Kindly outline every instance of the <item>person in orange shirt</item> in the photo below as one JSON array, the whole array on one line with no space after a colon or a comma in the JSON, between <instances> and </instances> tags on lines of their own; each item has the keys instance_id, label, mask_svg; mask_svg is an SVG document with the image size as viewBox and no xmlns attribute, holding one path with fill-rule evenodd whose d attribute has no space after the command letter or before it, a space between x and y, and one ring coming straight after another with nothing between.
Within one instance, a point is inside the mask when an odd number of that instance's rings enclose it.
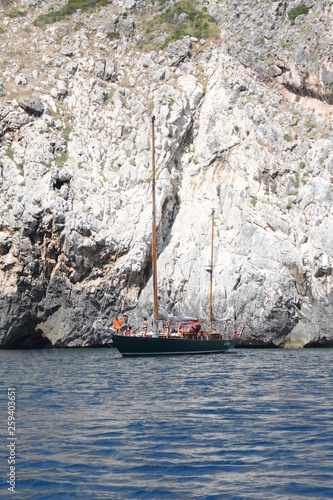
<instances>
[{"instance_id":1,"label":"person in orange shirt","mask_svg":"<svg viewBox=\"0 0 333 500\"><path fill-rule=\"evenodd\" d=\"M113 325L116 330L119 331L121 324L120 320L117 315L116 317L115 315L115 317L113 321Z\"/></svg>"}]
</instances>

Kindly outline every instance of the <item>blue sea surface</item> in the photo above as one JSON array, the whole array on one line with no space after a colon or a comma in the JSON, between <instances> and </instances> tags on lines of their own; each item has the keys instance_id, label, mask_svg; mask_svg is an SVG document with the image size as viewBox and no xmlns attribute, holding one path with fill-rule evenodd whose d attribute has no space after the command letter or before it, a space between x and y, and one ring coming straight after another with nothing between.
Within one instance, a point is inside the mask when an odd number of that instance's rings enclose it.
<instances>
[{"instance_id":1,"label":"blue sea surface","mask_svg":"<svg viewBox=\"0 0 333 500\"><path fill-rule=\"evenodd\" d=\"M0 351L0 372L2 384L0 407L0 435L2 444L0 462L0 498L10 498L6 476L8 472L7 387L16 389L16 498L25 499L298 499L333 499L333 349L279 350L232 350L222 355L137 358L122 358L114 349L53 349L55 350Z\"/></svg>"}]
</instances>

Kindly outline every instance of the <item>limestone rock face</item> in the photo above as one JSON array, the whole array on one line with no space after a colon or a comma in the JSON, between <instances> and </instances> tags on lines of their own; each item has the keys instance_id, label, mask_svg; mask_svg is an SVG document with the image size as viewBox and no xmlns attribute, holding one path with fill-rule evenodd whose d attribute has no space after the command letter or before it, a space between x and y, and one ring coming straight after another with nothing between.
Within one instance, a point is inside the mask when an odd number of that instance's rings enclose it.
<instances>
[{"instance_id":1,"label":"limestone rock face","mask_svg":"<svg viewBox=\"0 0 333 500\"><path fill-rule=\"evenodd\" d=\"M43 114L43 107L41 103L35 100L28 98L21 98L19 102L19 105L28 113L30 113L37 116Z\"/></svg>"},{"instance_id":2,"label":"limestone rock face","mask_svg":"<svg viewBox=\"0 0 333 500\"><path fill-rule=\"evenodd\" d=\"M268 2L264 13L259 2L197 2L197 9L205 7L221 28L221 39L207 40L187 35L160 48L166 34L158 28L151 36L153 45L141 51L146 23L169 11L174 2L157 3L119 0L96 12L77 11L66 18L39 28L34 17L48 12L49 2L24 3L28 14L13 18L5 1L0 5L3 72L0 89L0 344L2 348L103 345L108 335L95 327L97 320L111 326L114 314L126 312L134 327L140 327L143 315L152 315L151 242L151 171L152 153L151 116L155 116L156 206L158 250L158 301L171 314L208 318L211 241L211 210L215 209L213 312L215 326L228 334L235 328L243 328L242 345L291 347L332 346L333 286L333 169L332 68L327 47L331 46L333 2L304 2L310 10L291 22L288 15L295 2ZM174 26L185 26L191 16L178 12ZM64 3L54 2L51 7L61 9ZM12 57L6 57L10 42ZM22 46L30 48L24 55Z\"/></svg>"}]
</instances>

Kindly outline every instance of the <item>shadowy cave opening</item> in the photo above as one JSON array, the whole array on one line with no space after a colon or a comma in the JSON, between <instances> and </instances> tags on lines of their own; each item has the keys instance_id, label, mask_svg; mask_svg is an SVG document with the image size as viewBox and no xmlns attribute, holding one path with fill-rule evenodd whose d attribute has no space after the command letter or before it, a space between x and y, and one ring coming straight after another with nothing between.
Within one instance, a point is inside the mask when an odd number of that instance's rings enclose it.
<instances>
[{"instance_id":1,"label":"shadowy cave opening","mask_svg":"<svg viewBox=\"0 0 333 500\"><path fill-rule=\"evenodd\" d=\"M325 337L322 338L317 340L311 341L304 345L304 348L333 348L333 341L332 339L328 339Z\"/></svg>"},{"instance_id":2,"label":"shadowy cave opening","mask_svg":"<svg viewBox=\"0 0 333 500\"><path fill-rule=\"evenodd\" d=\"M45 348L52 347L52 342L44 336L42 330L36 329L37 321L32 319L28 319L25 323L17 327L15 333L13 333L5 344L1 346L1 349L40 349Z\"/></svg>"}]
</instances>

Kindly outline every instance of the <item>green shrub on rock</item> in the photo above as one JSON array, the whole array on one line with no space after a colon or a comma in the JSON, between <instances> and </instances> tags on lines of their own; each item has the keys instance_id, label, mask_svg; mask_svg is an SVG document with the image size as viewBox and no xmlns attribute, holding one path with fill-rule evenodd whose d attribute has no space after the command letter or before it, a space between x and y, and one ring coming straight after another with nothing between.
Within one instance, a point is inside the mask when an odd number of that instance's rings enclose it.
<instances>
[{"instance_id":1,"label":"green shrub on rock","mask_svg":"<svg viewBox=\"0 0 333 500\"><path fill-rule=\"evenodd\" d=\"M163 12L155 16L154 18L147 22L144 28L145 32L145 37L139 44L139 48L144 49L151 49L158 45L160 49L164 49L171 43L181 39L187 35L200 39L218 39L220 31L218 25L213 17L209 15L206 8L201 9L197 1L182 0L178 0L171 5ZM166 35L163 41L159 40L157 33L163 33ZM183 20L179 25L177 21L183 15Z\"/></svg>"},{"instance_id":2,"label":"green shrub on rock","mask_svg":"<svg viewBox=\"0 0 333 500\"><path fill-rule=\"evenodd\" d=\"M288 16L293 25L297 16L304 14L308 14L309 10L309 9L306 5L302 4L299 4L293 8L288 12Z\"/></svg>"},{"instance_id":3,"label":"green shrub on rock","mask_svg":"<svg viewBox=\"0 0 333 500\"><path fill-rule=\"evenodd\" d=\"M36 26L42 26L54 23L61 20L74 13L79 9L83 11L87 11L104 6L112 2L110 0L68 0L68 3L59 10L52 10L46 14L42 14L35 19L33 23Z\"/></svg>"}]
</instances>

